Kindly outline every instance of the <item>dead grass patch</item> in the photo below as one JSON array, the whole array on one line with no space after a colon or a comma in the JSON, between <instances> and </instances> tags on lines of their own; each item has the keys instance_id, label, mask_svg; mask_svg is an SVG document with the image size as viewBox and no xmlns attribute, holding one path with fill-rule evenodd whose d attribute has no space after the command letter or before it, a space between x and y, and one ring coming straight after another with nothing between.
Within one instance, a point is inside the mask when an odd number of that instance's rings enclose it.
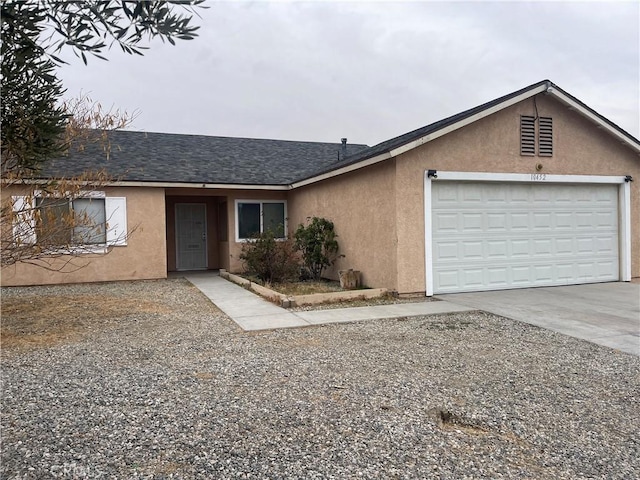
<instances>
[{"instance_id":1,"label":"dead grass patch","mask_svg":"<svg viewBox=\"0 0 640 480\"><path fill-rule=\"evenodd\" d=\"M1 306L2 319L0 331L0 341L3 349L48 347L62 342L75 340L88 330L100 326L104 327L115 320L134 314L145 313L166 313L170 311L165 305L153 302L117 296L95 295L67 295L45 296L30 295L13 298L3 298Z\"/></svg>"},{"instance_id":2,"label":"dead grass patch","mask_svg":"<svg viewBox=\"0 0 640 480\"><path fill-rule=\"evenodd\" d=\"M315 281L307 280L309 281L289 282L269 284L262 285L285 295L290 296L305 295L323 293L328 293L344 291L340 286L340 283L336 281L323 280Z\"/></svg>"}]
</instances>

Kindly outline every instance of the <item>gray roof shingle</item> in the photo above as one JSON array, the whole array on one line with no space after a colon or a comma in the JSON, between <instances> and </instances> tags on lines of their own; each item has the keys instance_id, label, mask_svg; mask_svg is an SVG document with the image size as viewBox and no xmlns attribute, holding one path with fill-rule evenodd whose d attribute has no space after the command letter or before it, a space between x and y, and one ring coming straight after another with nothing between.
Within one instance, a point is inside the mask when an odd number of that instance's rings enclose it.
<instances>
[{"instance_id":1,"label":"gray roof shingle","mask_svg":"<svg viewBox=\"0 0 640 480\"><path fill-rule=\"evenodd\" d=\"M88 144L83 151L71 150L67 156L50 160L46 164L42 176L76 176L86 171L106 170L112 177L122 181L267 185L289 185L297 178L310 175L339 161L340 143L329 143L240 138L143 132L119 130L110 132L110 154L108 158L102 150L102 143ZM347 156L366 148L366 145L347 144Z\"/></svg>"}]
</instances>

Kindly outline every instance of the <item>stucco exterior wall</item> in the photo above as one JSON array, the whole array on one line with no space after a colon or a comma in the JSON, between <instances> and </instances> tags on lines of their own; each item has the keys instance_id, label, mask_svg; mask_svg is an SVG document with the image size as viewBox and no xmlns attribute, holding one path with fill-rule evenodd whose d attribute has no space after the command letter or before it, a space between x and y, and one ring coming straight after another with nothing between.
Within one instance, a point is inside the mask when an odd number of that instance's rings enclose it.
<instances>
[{"instance_id":1,"label":"stucco exterior wall","mask_svg":"<svg viewBox=\"0 0 640 480\"><path fill-rule=\"evenodd\" d=\"M34 285L146 279L166 278L167 269L166 262L165 198L164 189L158 188L103 188L107 196L127 198L127 226L130 236L126 246L109 247L109 253L79 257L73 262L84 266L78 270L68 273L52 271L26 264L18 264L3 268L1 272L1 282L3 286ZM52 262L52 268L62 267L66 258ZM8 189L3 189L3 197L17 192Z\"/></svg>"},{"instance_id":2,"label":"stucco exterior wall","mask_svg":"<svg viewBox=\"0 0 640 480\"><path fill-rule=\"evenodd\" d=\"M396 165L397 178L396 201L398 208L397 232L398 242L398 291L402 293L425 291L423 179L425 170L485 172L565 174L586 175L632 175L635 181L631 183L632 249L632 277L640 277L640 156L606 132L554 99L543 94L536 96L538 115L553 117L554 157L529 157L520 155L519 141L520 137L519 124L520 115L536 115L533 98L529 99L423 145L399 156ZM536 169L536 164L543 164L539 173Z\"/></svg>"},{"instance_id":3,"label":"stucco exterior wall","mask_svg":"<svg viewBox=\"0 0 640 480\"><path fill-rule=\"evenodd\" d=\"M334 222L340 246L340 252L346 256L338 260L334 268L327 272L327 276L337 279L337 270L350 268L362 271L362 281L366 286L396 289L396 263L397 259L396 228L396 218L397 214L395 160L390 160L380 164L318 183L292 190L289 195L289 223L290 231L294 231L298 224L304 223L307 217L316 216L326 218Z\"/></svg>"}]
</instances>

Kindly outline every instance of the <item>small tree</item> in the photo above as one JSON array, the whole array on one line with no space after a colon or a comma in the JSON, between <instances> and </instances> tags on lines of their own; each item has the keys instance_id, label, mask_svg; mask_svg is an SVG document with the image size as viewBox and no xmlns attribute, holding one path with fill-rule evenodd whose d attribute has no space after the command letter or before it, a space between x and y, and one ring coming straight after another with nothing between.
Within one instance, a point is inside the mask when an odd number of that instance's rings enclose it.
<instances>
[{"instance_id":1,"label":"small tree","mask_svg":"<svg viewBox=\"0 0 640 480\"><path fill-rule=\"evenodd\" d=\"M301 251L304 265L310 277L316 280L320 279L324 270L334 264L337 259L344 255L338 255L339 248L333 222L323 218L313 217L307 225L299 224L299 225L294 235L295 239L295 249Z\"/></svg>"},{"instance_id":2,"label":"small tree","mask_svg":"<svg viewBox=\"0 0 640 480\"><path fill-rule=\"evenodd\" d=\"M267 230L265 233L257 234L244 244L239 258L245 262L246 270L251 274L255 275L264 282L275 283L279 283L294 279L298 276L299 266L295 256L294 248L289 240L278 240L272 230Z\"/></svg>"}]
</instances>

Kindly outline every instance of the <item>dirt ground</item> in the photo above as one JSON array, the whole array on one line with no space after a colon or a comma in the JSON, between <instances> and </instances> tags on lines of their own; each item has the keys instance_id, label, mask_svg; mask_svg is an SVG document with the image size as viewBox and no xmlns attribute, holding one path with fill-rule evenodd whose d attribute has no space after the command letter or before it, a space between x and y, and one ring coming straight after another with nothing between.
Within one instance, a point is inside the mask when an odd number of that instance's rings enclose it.
<instances>
[{"instance_id":1,"label":"dirt ground","mask_svg":"<svg viewBox=\"0 0 640 480\"><path fill-rule=\"evenodd\" d=\"M118 319L136 313L169 313L170 309L165 305L151 301L115 296L82 294L80 295L61 295L51 296L31 295L20 297L4 297L1 302L1 311L0 344L3 349L21 349L52 346L65 341L76 340L97 327L105 328Z\"/></svg>"}]
</instances>

